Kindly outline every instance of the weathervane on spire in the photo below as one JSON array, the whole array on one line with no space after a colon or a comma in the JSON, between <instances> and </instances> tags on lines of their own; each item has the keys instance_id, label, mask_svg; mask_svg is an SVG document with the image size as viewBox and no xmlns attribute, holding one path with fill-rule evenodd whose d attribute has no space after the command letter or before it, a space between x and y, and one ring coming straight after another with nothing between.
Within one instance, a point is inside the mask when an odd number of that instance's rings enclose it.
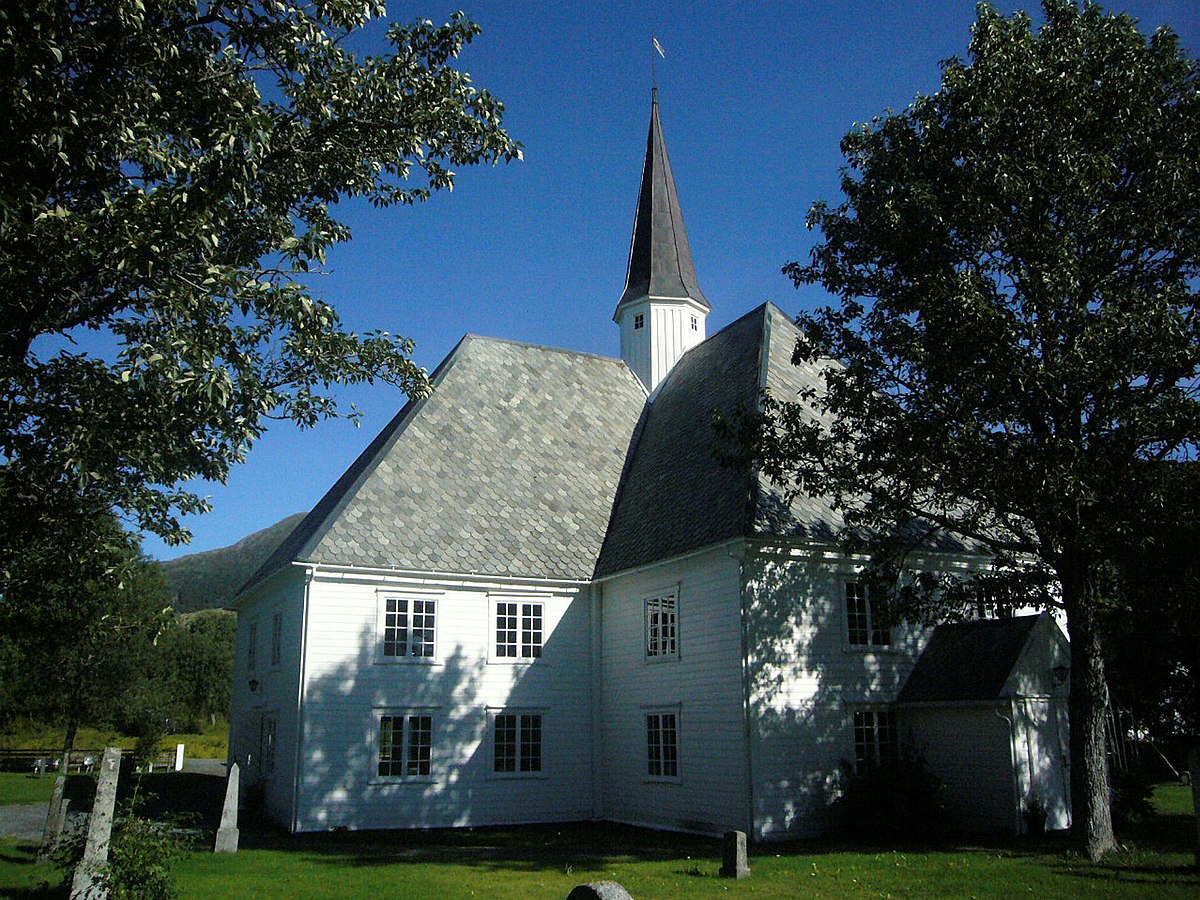
<instances>
[{"instance_id":1,"label":"weathervane on spire","mask_svg":"<svg viewBox=\"0 0 1200 900\"><path fill-rule=\"evenodd\" d=\"M653 52L651 55L652 67L652 88L655 93L657 92L656 58ZM655 36L652 36L652 43L653 49L660 56L665 59L665 51Z\"/></svg>"}]
</instances>

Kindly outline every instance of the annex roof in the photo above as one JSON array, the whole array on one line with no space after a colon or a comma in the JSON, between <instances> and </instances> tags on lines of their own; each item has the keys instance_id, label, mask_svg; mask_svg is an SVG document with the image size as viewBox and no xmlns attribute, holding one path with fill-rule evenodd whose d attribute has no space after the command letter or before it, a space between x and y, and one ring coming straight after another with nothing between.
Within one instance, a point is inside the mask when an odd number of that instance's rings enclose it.
<instances>
[{"instance_id":1,"label":"annex roof","mask_svg":"<svg viewBox=\"0 0 1200 900\"><path fill-rule=\"evenodd\" d=\"M1003 619L981 620L937 626L897 699L902 703L996 700L1009 694L1010 678L1041 617L1037 614Z\"/></svg>"},{"instance_id":2,"label":"annex roof","mask_svg":"<svg viewBox=\"0 0 1200 900\"><path fill-rule=\"evenodd\" d=\"M391 421L248 583L247 589L293 561L436 572L577 580L589 579L599 552L629 441L645 401L645 392L623 361L468 334L433 374L434 393L408 405Z\"/></svg>"},{"instance_id":3,"label":"annex roof","mask_svg":"<svg viewBox=\"0 0 1200 900\"><path fill-rule=\"evenodd\" d=\"M626 286L616 309L646 297L691 299L706 310L712 309L700 288L660 120L656 88L653 97L646 152L628 265Z\"/></svg>"}]
</instances>

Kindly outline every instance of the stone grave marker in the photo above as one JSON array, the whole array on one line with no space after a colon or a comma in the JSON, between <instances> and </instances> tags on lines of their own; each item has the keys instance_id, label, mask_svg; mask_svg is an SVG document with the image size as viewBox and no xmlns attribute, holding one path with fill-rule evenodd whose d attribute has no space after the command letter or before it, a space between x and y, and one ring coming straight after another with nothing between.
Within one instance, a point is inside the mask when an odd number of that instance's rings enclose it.
<instances>
[{"instance_id":1,"label":"stone grave marker","mask_svg":"<svg viewBox=\"0 0 1200 900\"><path fill-rule=\"evenodd\" d=\"M59 840L62 834L66 811L64 796L66 777L60 774L56 779L48 809L38 858L44 858Z\"/></svg>"},{"instance_id":2,"label":"stone grave marker","mask_svg":"<svg viewBox=\"0 0 1200 900\"><path fill-rule=\"evenodd\" d=\"M226 852L233 853L237 852L239 839L238 821L239 769L236 760L229 767L226 791L220 824L215 839L214 852L219 853Z\"/></svg>"},{"instance_id":3,"label":"stone grave marker","mask_svg":"<svg viewBox=\"0 0 1200 900\"><path fill-rule=\"evenodd\" d=\"M625 888L618 883L611 881L601 881L577 885L569 894L567 900L632 900L631 896Z\"/></svg>"},{"instance_id":4,"label":"stone grave marker","mask_svg":"<svg viewBox=\"0 0 1200 900\"><path fill-rule=\"evenodd\" d=\"M749 877L751 873L748 863L746 833L739 831L729 831L723 835L723 862L719 873L722 877L739 879Z\"/></svg>"},{"instance_id":5,"label":"stone grave marker","mask_svg":"<svg viewBox=\"0 0 1200 900\"><path fill-rule=\"evenodd\" d=\"M104 752L100 767L100 773L92 810L88 820L87 839L83 858L75 870L70 896L71 900L90 900L105 897L107 893L100 882L100 874L107 861L111 834L121 756L121 749L109 746Z\"/></svg>"}]
</instances>

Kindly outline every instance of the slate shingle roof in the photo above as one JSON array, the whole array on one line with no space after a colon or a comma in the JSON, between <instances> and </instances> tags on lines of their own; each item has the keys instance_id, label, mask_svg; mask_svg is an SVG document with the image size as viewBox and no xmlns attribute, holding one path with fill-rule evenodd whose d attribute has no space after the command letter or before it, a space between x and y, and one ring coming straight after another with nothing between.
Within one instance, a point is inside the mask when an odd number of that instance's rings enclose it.
<instances>
[{"instance_id":1,"label":"slate shingle roof","mask_svg":"<svg viewBox=\"0 0 1200 900\"><path fill-rule=\"evenodd\" d=\"M755 535L785 535L832 541L843 523L839 514L820 498L799 498L788 505L781 491L755 472L725 468L718 461L713 414L756 409L762 386L781 398L794 398L802 387L818 384L819 372L815 366L792 366L791 359L799 329L776 305L766 304L745 315L684 355L665 379L644 412L629 457L596 571L599 578L736 537Z\"/></svg>"},{"instance_id":2,"label":"slate shingle roof","mask_svg":"<svg viewBox=\"0 0 1200 900\"><path fill-rule=\"evenodd\" d=\"M623 361L468 334L432 376L436 388L429 398L408 404L379 435L248 584L248 588L293 561L444 572L587 580L591 575L604 534L629 441L645 401L643 389Z\"/></svg>"},{"instance_id":3,"label":"slate shingle roof","mask_svg":"<svg viewBox=\"0 0 1200 900\"><path fill-rule=\"evenodd\" d=\"M292 561L438 572L587 580L650 564L737 537L791 537L834 542L845 522L824 498L802 496L788 501L781 490L755 471L724 467L718 460L713 414L756 409L762 388L785 400L819 384L819 368L790 363L799 329L777 306L765 303L684 354L650 400L624 362L585 354L468 335L435 372L432 397L406 405L249 582L247 589ZM963 550L961 543L937 539L929 547Z\"/></svg>"},{"instance_id":4,"label":"slate shingle roof","mask_svg":"<svg viewBox=\"0 0 1200 900\"><path fill-rule=\"evenodd\" d=\"M999 698L1039 618L1038 614L997 620L987 620L941 625L936 628L898 697L898 702L988 701Z\"/></svg>"}]
</instances>

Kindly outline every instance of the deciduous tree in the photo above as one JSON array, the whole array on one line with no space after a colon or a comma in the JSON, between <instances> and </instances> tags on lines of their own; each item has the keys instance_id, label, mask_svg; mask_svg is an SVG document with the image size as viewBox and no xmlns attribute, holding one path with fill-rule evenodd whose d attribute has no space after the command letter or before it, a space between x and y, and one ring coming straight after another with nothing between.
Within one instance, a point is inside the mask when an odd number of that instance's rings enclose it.
<instances>
[{"instance_id":1,"label":"deciduous tree","mask_svg":"<svg viewBox=\"0 0 1200 900\"><path fill-rule=\"evenodd\" d=\"M175 541L184 537L177 514L205 509L205 502L181 484L192 478L222 480L275 416L306 425L346 412L328 391L332 384L382 380L411 393L426 390L425 373L411 361L409 341L388 334L348 332L305 276L321 267L331 246L351 236L331 211L338 200L362 197L379 207L417 202L454 185L454 167L515 159L521 148L501 128L502 105L452 63L481 30L459 13L441 27L426 21L387 27L388 52L371 57L352 50L354 34L384 11L384 3L355 0L23 0L0 8L0 475L0 564L12 559L33 531L61 529L71 517L110 506L136 525Z\"/></svg>"},{"instance_id":2,"label":"deciduous tree","mask_svg":"<svg viewBox=\"0 0 1200 900\"><path fill-rule=\"evenodd\" d=\"M1200 70L1168 29L1146 38L1131 18L1067 0L1046 0L1040 27L1024 12L1006 17L981 4L966 58L945 62L941 89L898 112L855 127L844 139L843 203L814 205L807 221L823 235L809 262L784 268L798 284L819 283L839 298L836 305L800 318L808 338L796 349L798 358L840 360L826 369L824 389L804 398L774 398L761 431L763 464L774 476L800 490L831 495L846 509L848 522L882 554L886 535L917 535L924 526L952 531L1012 561L1044 565L1067 617L1073 657L1070 701L1073 823L1094 860L1113 846L1104 737L1105 682L1097 584L1115 545L1170 509L1165 485L1145 462L1193 455L1200 431L1197 283L1200 258Z\"/></svg>"}]
</instances>

